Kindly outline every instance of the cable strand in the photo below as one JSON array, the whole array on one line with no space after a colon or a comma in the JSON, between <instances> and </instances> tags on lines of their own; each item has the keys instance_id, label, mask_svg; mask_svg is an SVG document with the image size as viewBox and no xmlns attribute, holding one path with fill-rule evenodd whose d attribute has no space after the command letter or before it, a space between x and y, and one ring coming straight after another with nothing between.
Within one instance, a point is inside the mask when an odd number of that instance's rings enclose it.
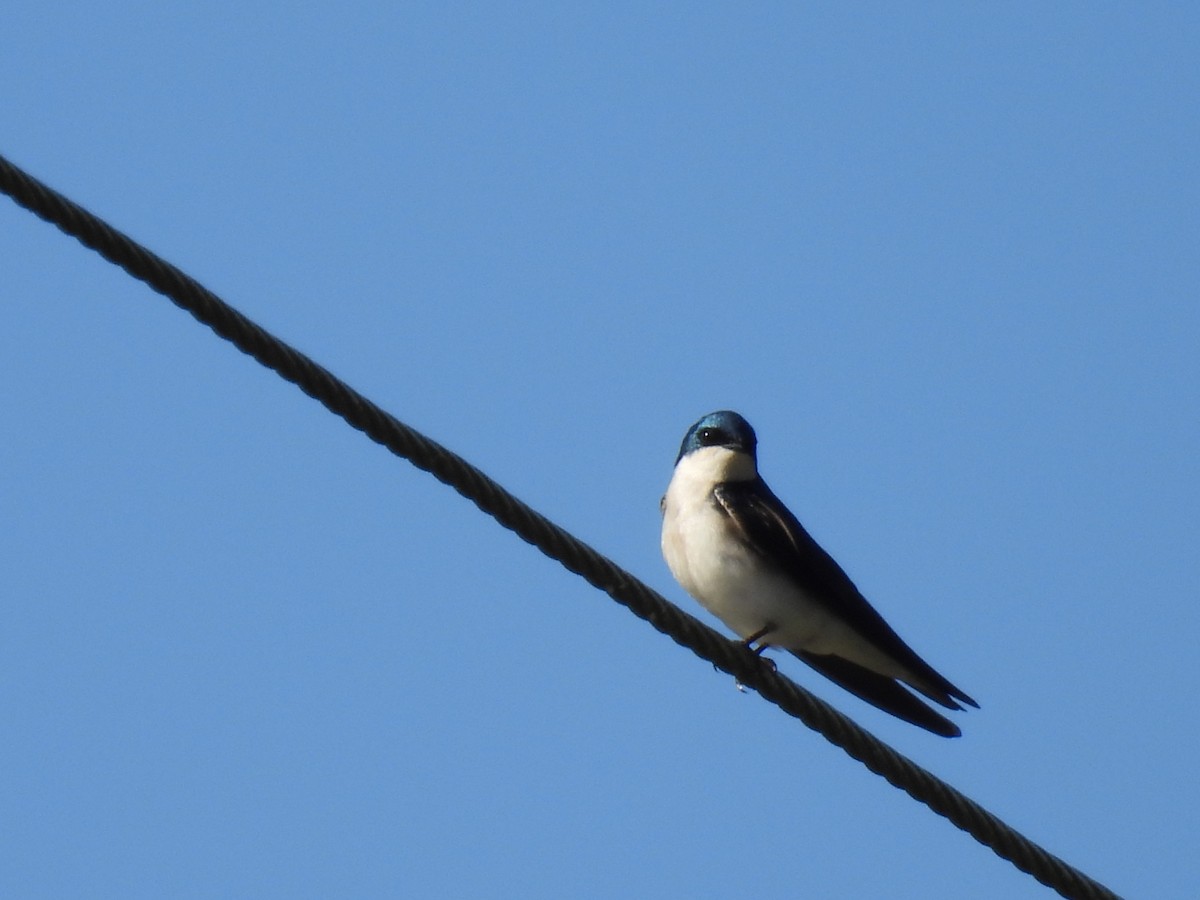
<instances>
[{"instance_id":1,"label":"cable strand","mask_svg":"<svg viewBox=\"0 0 1200 900\"><path fill-rule=\"evenodd\" d=\"M522 502L465 460L394 418L303 354L261 328L183 272L0 156L0 190L30 212L59 228L191 314L199 322L294 385L369 438L443 482L522 539L608 595L663 634L730 675L812 729L886 781L945 818L1022 871L1069 899L1090 900L1118 897L1111 890L1037 845L963 794L902 755L815 696L777 672L737 642L728 639L675 606L627 572Z\"/></svg>"}]
</instances>

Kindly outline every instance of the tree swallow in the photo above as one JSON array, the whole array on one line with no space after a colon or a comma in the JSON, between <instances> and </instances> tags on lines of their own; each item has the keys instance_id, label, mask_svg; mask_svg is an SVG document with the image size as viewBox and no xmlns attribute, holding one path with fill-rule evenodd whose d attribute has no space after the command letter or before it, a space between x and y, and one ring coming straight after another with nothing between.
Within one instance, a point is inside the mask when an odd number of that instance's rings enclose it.
<instances>
[{"instance_id":1,"label":"tree swallow","mask_svg":"<svg viewBox=\"0 0 1200 900\"><path fill-rule=\"evenodd\" d=\"M706 414L686 432L663 503L662 553L672 573L683 588L759 654L769 647L785 648L827 678L876 707L941 736L959 737L960 729L901 686L901 682L947 709L962 710L957 700L978 708L978 704L920 658L872 607L833 558L821 548L757 473L756 434L744 417L729 410Z\"/></svg>"}]
</instances>

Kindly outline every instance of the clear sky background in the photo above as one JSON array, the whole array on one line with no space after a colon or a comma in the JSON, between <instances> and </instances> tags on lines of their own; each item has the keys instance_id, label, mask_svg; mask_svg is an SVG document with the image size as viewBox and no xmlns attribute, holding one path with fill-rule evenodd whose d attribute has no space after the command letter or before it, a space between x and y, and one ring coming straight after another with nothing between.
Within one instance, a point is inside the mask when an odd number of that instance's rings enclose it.
<instances>
[{"instance_id":1,"label":"clear sky background","mask_svg":"<svg viewBox=\"0 0 1200 900\"><path fill-rule=\"evenodd\" d=\"M1130 897L1195 897L1200 881L1198 514L1200 503L1199 7L1192 4L665 5L627 4L38 4L8 7L0 40L0 152L132 235L692 612L658 554L659 504L684 429L710 409L737 408L758 428L763 474L910 644L983 705L956 718L965 736L943 741L876 711L784 658L782 670L1063 858ZM6 201L0 204L4 440L0 444L0 894L9 897L1046 897L1050 892L496 525L453 492L379 448L90 251Z\"/></svg>"}]
</instances>

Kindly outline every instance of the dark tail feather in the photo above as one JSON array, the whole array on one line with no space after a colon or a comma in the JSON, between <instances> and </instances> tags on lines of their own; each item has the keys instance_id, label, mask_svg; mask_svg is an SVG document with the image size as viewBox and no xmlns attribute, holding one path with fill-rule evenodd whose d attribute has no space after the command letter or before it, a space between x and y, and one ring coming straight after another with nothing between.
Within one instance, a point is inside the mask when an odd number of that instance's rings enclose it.
<instances>
[{"instance_id":1,"label":"dark tail feather","mask_svg":"<svg viewBox=\"0 0 1200 900\"><path fill-rule=\"evenodd\" d=\"M937 713L894 680L839 657L793 651L796 656L818 672L861 699L903 720L944 737L957 737L962 733L957 726ZM960 697L970 703L969 698Z\"/></svg>"}]
</instances>

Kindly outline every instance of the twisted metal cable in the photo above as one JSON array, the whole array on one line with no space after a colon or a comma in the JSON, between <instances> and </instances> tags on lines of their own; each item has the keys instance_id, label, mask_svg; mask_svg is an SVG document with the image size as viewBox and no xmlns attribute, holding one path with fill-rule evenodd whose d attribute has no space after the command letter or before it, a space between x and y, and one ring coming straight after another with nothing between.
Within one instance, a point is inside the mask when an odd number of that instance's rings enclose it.
<instances>
[{"instance_id":1,"label":"twisted metal cable","mask_svg":"<svg viewBox=\"0 0 1200 900\"><path fill-rule=\"evenodd\" d=\"M838 711L782 675L749 650L675 607L639 580L520 501L464 459L403 424L304 355L262 329L184 273L0 156L0 190L31 212L62 230L167 298L247 354L292 383L356 429L449 486L539 550L608 595L680 645L691 650L823 736L865 766L951 822L1001 857L1068 899L1089 900L1118 897L1111 890L1029 840L982 807L870 734Z\"/></svg>"}]
</instances>

